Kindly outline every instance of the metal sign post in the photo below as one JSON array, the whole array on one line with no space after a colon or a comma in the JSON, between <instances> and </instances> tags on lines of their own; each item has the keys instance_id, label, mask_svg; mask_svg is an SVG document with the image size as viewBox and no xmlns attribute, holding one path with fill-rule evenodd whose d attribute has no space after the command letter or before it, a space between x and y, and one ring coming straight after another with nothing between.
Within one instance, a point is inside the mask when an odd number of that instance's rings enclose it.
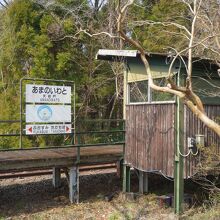
<instances>
[{"instance_id":1,"label":"metal sign post","mask_svg":"<svg viewBox=\"0 0 220 220\"><path fill-rule=\"evenodd\" d=\"M30 135L71 134L75 134L74 129L75 131L75 85L73 81L62 80L42 79L23 78L20 82L20 148L22 148L22 137L25 130L25 135ZM22 91L25 85L25 93ZM23 107L25 103L25 113ZM25 123L25 127L24 129L23 123Z\"/></svg>"}]
</instances>

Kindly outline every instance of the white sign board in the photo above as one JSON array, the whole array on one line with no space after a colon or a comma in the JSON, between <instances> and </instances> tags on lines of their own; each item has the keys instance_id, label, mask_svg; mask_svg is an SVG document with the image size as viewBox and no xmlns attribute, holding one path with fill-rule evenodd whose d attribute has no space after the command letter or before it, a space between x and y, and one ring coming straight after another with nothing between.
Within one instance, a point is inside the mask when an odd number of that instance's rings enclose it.
<instances>
[{"instance_id":1,"label":"white sign board","mask_svg":"<svg viewBox=\"0 0 220 220\"><path fill-rule=\"evenodd\" d=\"M117 56L132 57L136 57L137 55L137 50L113 50L103 49L99 49L98 54L99 55L106 56L108 55L113 56Z\"/></svg>"},{"instance_id":2,"label":"white sign board","mask_svg":"<svg viewBox=\"0 0 220 220\"><path fill-rule=\"evenodd\" d=\"M71 104L71 86L60 86L42 85L30 84L26 84L26 103L60 103Z\"/></svg>"},{"instance_id":3,"label":"white sign board","mask_svg":"<svg viewBox=\"0 0 220 220\"><path fill-rule=\"evenodd\" d=\"M72 128L71 125L72 124L28 124L30 125L26 125L26 134L29 135L46 134L62 134L67 133L67 134L71 133Z\"/></svg>"},{"instance_id":4,"label":"white sign board","mask_svg":"<svg viewBox=\"0 0 220 220\"><path fill-rule=\"evenodd\" d=\"M41 123L60 122L64 123L67 122L71 122L71 105L34 105L26 104L26 123L41 122Z\"/></svg>"}]
</instances>

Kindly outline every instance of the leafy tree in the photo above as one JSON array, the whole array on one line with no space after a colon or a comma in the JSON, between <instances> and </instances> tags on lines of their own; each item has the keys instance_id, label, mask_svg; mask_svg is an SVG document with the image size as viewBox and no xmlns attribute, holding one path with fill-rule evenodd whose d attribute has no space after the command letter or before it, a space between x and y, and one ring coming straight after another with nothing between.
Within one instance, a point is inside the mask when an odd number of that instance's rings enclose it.
<instances>
[{"instance_id":1,"label":"leafy tree","mask_svg":"<svg viewBox=\"0 0 220 220\"><path fill-rule=\"evenodd\" d=\"M133 33L133 37L135 38L142 44L146 51L155 52L166 53L173 48L173 45L178 48L183 48L186 44L186 42L182 34L183 34L179 29L173 26L163 26L167 22L176 22L182 24L187 25L188 22L187 17L187 8L181 1L175 0L168 1L164 0L151 1L147 0L143 0L139 6L134 5L131 9L128 17L131 30Z\"/></svg>"},{"instance_id":2,"label":"leafy tree","mask_svg":"<svg viewBox=\"0 0 220 220\"><path fill-rule=\"evenodd\" d=\"M15 0L6 7L0 9L1 21L0 36L1 34L0 44L1 48L0 55L0 69L1 73L0 94L0 105L5 107L0 113L1 120L15 119L19 119L19 82L22 77L27 76L33 78L46 78L72 80L76 82L77 94L77 106L78 108L77 117L96 117L101 115L104 117L114 116L121 109L117 108L113 109L113 98L115 89L114 76L109 65L104 63L100 63L94 60L97 50L102 46L100 41L91 38L83 34L77 34L79 30L79 23L92 27L99 28L98 20L108 16L100 11L96 11L97 16L89 16L93 10L84 0L80 2L75 0L57 0L54 4L47 6L47 1ZM0 129L1 133L12 132L11 125L0 124ZM34 145L35 138L26 139L25 145L28 146ZM51 143L43 138L37 140L41 145ZM13 132L19 132L19 124L13 124ZM4 139L0 145L9 147L9 142ZM18 145L18 141L16 137L13 144L14 148ZM59 140L54 141L59 143Z\"/></svg>"}]
</instances>

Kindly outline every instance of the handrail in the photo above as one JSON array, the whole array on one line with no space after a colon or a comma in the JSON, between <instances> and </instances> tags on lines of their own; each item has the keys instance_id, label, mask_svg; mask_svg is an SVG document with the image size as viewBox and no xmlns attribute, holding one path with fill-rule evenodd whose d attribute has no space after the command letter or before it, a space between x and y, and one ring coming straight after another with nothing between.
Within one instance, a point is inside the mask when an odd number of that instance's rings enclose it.
<instances>
[{"instance_id":1,"label":"handrail","mask_svg":"<svg viewBox=\"0 0 220 220\"><path fill-rule=\"evenodd\" d=\"M123 119L84 119L80 120L76 120L76 122L88 122L86 121L91 122L89 121L94 122L110 122L117 121L115 122L120 121L126 121ZM0 120L0 123L20 123L20 120L18 119L14 119L16 120Z\"/></svg>"},{"instance_id":2,"label":"handrail","mask_svg":"<svg viewBox=\"0 0 220 220\"><path fill-rule=\"evenodd\" d=\"M79 146L79 148L83 147L81 148L88 147L92 147L96 146L101 147L113 145L113 146L118 145L122 145L122 146L126 143L122 141L123 142L105 143L88 144L83 144L69 145L57 146L41 147L25 148L12 148L4 149L0 149L0 153L2 150L3 152L6 151L15 151L20 150L18 151L31 150L37 150L52 149L63 148L61 149L68 148L78 148Z\"/></svg>"},{"instance_id":3,"label":"handrail","mask_svg":"<svg viewBox=\"0 0 220 220\"><path fill-rule=\"evenodd\" d=\"M111 130L113 131L109 130L110 131L106 130L102 130L104 131L87 131L79 132L75 132L76 136L78 134L90 134L101 133L99 134L104 133L102 134L107 133L114 133L125 132L125 130ZM4 137L5 135L5 137L16 136L20 136L20 134L18 133L11 133L7 134L0 134L0 137ZM67 133L69 134L65 133L55 134L49 134L51 135L73 135L74 133L74 132L72 133ZM38 134L35 136L43 136L48 135L48 134ZM29 136L31 135L23 134L23 136Z\"/></svg>"},{"instance_id":4,"label":"handrail","mask_svg":"<svg viewBox=\"0 0 220 220\"><path fill-rule=\"evenodd\" d=\"M126 121L123 119L85 119L81 120L78 121L77 119L76 122L82 122L80 121L85 122L83 121L88 122L86 121L91 122L89 121L94 122L111 122L116 121L114 122L121 121Z\"/></svg>"},{"instance_id":5,"label":"handrail","mask_svg":"<svg viewBox=\"0 0 220 220\"><path fill-rule=\"evenodd\" d=\"M9 123L7 124L16 123L20 123L20 120L0 120L0 123Z\"/></svg>"},{"instance_id":6,"label":"handrail","mask_svg":"<svg viewBox=\"0 0 220 220\"><path fill-rule=\"evenodd\" d=\"M60 134L50 134L52 136L65 135L71 137L68 142L67 145L50 146L40 147L32 147L24 148L25 150L30 149L41 149L67 147L78 147L76 148L95 146L102 146L111 145L124 144L124 135L125 131L124 124L125 120L121 119L100 119L92 120L94 119L91 119L87 120L79 120L78 122L81 128L81 130L80 131L76 131L68 134L64 133ZM105 124L100 128L99 126L94 128L94 126L92 126L93 129L91 130L91 124L89 123L88 122L91 122L95 124L110 122L108 123L115 122L122 122L124 123L110 124L111 125ZM6 133L4 134L0 134L0 137L19 137L21 133ZM19 120L0 120L0 123L15 123L20 122ZM0 149L0 151L15 150L20 149L18 148L2 148L4 149ZM47 134L38 134L34 136L44 136L49 135ZM31 135L28 135L24 133L23 136L27 137L31 137ZM75 136L76 140L71 138ZM75 144L70 140L74 140ZM107 134L105 135L100 135L102 134ZM80 152L79 148L78 151ZM88 123L87 125L86 122Z\"/></svg>"}]
</instances>

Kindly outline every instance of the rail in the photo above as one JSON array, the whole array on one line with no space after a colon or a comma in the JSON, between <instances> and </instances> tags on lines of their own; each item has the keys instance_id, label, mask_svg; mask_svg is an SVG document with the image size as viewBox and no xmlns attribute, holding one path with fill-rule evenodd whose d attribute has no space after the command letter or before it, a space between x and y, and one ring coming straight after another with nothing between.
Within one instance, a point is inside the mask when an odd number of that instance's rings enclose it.
<instances>
[{"instance_id":1,"label":"rail","mask_svg":"<svg viewBox=\"0 0 220 220\"><path fill-rule=\"evenodd\" d=\"M20 137L19 130L13 132L12 125L15 124L19 124L21 120L0 120L0 131L5 130L3 124L7 124L8 131L4 133L0 133L0 151L8 151L22 149L26 150L37 149L60 148L77 147L78 151L78 155L80 155L80 148L83 147L101 146L112 145L123 145L123 150L124 152L125 136L125 121L121 119L86 119L82 120L77 120L75 132L68 134L51 134L27 135L24 133L22 134L25 139L23 149L19 148L19 141L15 139ZM11 145L7 143L14 143ZM9 140L11 137L12 141ZM48 147L48 143L50 144Z\"/></svg>"}]
</instances>

